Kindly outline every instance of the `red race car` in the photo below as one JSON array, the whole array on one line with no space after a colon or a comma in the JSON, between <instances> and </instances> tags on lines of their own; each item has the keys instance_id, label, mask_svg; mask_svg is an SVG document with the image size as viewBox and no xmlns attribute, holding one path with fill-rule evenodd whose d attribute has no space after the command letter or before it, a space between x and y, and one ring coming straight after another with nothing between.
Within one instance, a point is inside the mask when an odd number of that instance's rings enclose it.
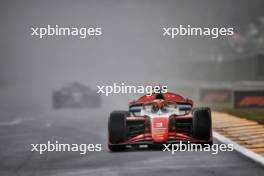
<instances>
[{"instance_id":1,"label":"red race car","mask_svg":"<svg viewBox=\"0 0 264 176\"><path fill-rule=\"evenodd\" d=\"M144 95L136 101L131 102L129 105L129 111L115 111L111 112L108 123L108 133L109 131L108 147L110 151L122 151L128 146L137 146L141 145L156 146L169 143L188 142L212 145L212 136L211 113L210 108L193 108L193 101L174 93L168 92L166 93L154 93L151 95Z\"/></svg>"}]
</instances>

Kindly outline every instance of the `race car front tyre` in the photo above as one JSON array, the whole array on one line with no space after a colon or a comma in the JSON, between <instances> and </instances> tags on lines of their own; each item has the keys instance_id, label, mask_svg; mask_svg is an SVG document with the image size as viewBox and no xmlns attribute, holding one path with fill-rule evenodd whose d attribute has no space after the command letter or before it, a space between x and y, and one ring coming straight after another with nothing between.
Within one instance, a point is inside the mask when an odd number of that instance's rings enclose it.
<instances>
[{"instance_id":1,"label":"race car front tyre","mask_svg":"<svg viewBox=\"0 0 264 176\"><path fill-rule=\"evenodd\" d=\"M130 116L128 111L113 111L110 115L108 123L109 141L108 147L110 151L121 151L125 149L125 147L124 145L120 145L120 143L125 142L126 138L126 117Z\"/></svg>"},{"instance_id":2,"label":"race car front tyre","mask_svg":"<svg viewBox=\"0 0 264 176\"><path fill-rule=\"evenodd\" d=\"M206 108L206 107L204 108L195 108L193 111L193 130L192 128L193 134L193 138L200 140L209 140L211 139L212 121L211 123L211 112L210 108ZM209 143L213 143L210 141L209 141Z\"/></svg>"}]
</instances>

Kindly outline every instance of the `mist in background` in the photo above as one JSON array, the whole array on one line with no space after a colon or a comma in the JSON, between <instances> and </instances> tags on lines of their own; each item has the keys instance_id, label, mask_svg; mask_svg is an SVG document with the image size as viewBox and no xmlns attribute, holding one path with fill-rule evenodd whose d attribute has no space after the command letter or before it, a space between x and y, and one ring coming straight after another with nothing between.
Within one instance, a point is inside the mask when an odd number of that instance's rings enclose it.
<instances>
[{"instance_id":1,"label":"mist in background","mask_svg":"<svg viewBox=\"0 0 264 176\"><path fill-rule=\"evenodd\" d=\"M167 0L163 1L149 0L142 1L118 0L82 0L72 1L68 0L42 1L36 0L14 1L5 0L0 3L1 32L0 53L0 85L1 109L32 107L36 109L40 106L50 107L51 97L51 92L70 82L76 81L84 83L96 90L96 85L106 85L115 82L123 82L129 85L138 84L166 84L178 82L210 81L214 80L223 81L233 81L244 78L255 79L257 75L249 73L255 68L242 70L244 74L238 78L236 75L241 75L241 67L230 67L225 74L219 74L226 65L236 65L236 61L231 64L227 62L241 58L248 60L255 57L255 53L248 55L239 53L235 54L227 47L228 39L224 38L214 39L202 37L183 37L176 39L164 38L162 28L188 24L199 27L233 27L238 34L242 31L251 23L264 15L263 9L264 5L263 0L236 0L232 1L226 0L219 1L215 0ZM47 27L47 25L66 27L102 27L103 36L91 37L81 39L77 37L59 36L47 37L40 39L31 35L30 27ZM227 78L232 74L232 79ZM257 79L262 81L263 77ZM249 64L245 63L245 68Z\"/></svg>"}]
</instances>

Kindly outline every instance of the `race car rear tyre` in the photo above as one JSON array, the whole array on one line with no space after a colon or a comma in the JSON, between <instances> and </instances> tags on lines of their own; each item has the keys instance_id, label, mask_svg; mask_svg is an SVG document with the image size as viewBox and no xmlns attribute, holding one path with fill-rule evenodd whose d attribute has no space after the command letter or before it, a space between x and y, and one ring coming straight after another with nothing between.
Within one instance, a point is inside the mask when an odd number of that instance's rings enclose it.
<instances>
[{"instance_id":1,"label":"race car rear tyre","mask_svg":"<svg viewBox=\"0 0 264 176\"><path fill-rule=\"evenodd\" d=\"M206 107L204 108L195 108L193 111L193 130L192 128L193 134L193 138L200 140L210 140L211 136L212 125L211 120L211 112L210 108L206 108Z\"/></svg>"},{"instance_id":2,"label":"race car rear tyre","mask_svg":"<svg viewBox=\"0 0 264 176\"><path fill-rule=\"evenodd\" d=\"M54 109L58 109L62 107L61 96L60 92L56 92L58 91L54 92L53 91L52 100L52 105Z\"/></svg>"},{"instance_id":3,"label":"race car rear tyre","mask_svg":"<svg viewBox=\"0 0 264 176\"><path fill-rule=\"evenodd\" d=\"M121 151L125 149L125 146L119 144L126 141L126 117L130 116L128 111L113 111L110 115L108 123L109 140L109 144L108 146L109 150L114 151ZM117 144L119 145L116 145Z\"/></svg>"}]
</instances>

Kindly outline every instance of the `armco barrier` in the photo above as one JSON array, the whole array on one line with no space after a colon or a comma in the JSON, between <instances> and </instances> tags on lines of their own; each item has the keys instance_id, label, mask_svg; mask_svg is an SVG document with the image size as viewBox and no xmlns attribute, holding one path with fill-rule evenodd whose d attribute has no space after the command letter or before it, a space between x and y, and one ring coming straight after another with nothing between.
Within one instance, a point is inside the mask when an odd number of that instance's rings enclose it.
<instances>
[{"instance_id":1,"label":"armco barrier","mask_svg":"<svg viewBox=\"0 0 264 176\"><path fill-rule=\"evenodd\" d=\"M207 88L204 88L200 89L200 102L207 103L231 103L232 99L232 91L227 89L213 89Z\"/></svg>"},{"instance_id":2,"label":"armco barrier","mask_svg":"<svg viewBox=\"0 0 264 176\"><path fill-rule=\"evenodd\" d=\"M237 90L233 92L234 107L237 108L264 108L264 90Z\"/></svg>"}]
</instances>

